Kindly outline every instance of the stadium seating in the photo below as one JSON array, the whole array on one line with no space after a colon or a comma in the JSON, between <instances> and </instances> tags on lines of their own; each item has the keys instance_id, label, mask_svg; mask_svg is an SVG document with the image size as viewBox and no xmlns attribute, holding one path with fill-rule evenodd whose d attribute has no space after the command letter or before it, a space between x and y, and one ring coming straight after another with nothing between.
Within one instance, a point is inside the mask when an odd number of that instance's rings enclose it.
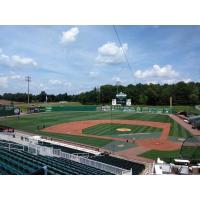
<instances>
[{"instance_id":1,"label":"stadium seating","mask_svg":"<svg viewBox=\"0 0 200 200\"><path fill-rule=\"evenodd\" d=\"M115 157L107 155L103 155L99 156L95 156L90 158L90 159L94 160L108 164L112 165L125 169L130 170L132 167L132 174L135 175L139 174L144 170L145 166L142 164L137 163L129 161Z\"/></svg>"},{"instance_id":2,"label":"stadium seating","mask_svg":"<svg viewBox=\"0 0 200 200\"><path fill-rule=\"evenodd\" d=\"M53 147L55 149L59 149L64 152L72 154L82 154L87 152L85 152L80 150L74 149L67 147L56 145L46 142L44 142L38 141L38 144L42 146ZM92 154L87 154L90 155L94 155Z\"/></svg>"},{"instance_id":3,"label":"stadium seating","mask_svg":"<svg viewBox=\"0 0 200 200\"><path fill-rule=\"evenodd\" d=\"M120 167L120 168L130 170L132 167L132 173L135 175L139 174L144 170L145 166L141 164L136 163L122 159L114 157L108 155L94 156L93 154L89 154L89 158L93 160L101 162L115 166ZM39 145L45 146L52 147L56 149L61 149L61 151L74 154L75 153L85 153L84 151L76 150L77 149L72 149L67 147L63 147L58 145L54 145L47 142L39 142Z\"/></svg>"},{"instance_id":4,"label":"stadium seating","mask_svg":"<svg viewBox=\"0 0 200 200\"><path fill-rule=\"evenodd\" d=\"M48 166L48 174L59 174L86 175L107 175L112 174L95 168L80 163L62 158L51 157L39 155L34 155L16 148L13 150L9 151L8 147L6 146L9 145L5 142L6 143L1 143L0 152L0 174L15 174L13 175L20 174L29 174L38 169L44 166Z\"/></svg>"},{"instance_id":5,"label":"stadium seating","mask_svg":"<svg viewBox=\"0 0 200 200\"><path fill-rule=\"evenodd\" d=\"M107 172L73 161L63 158L54 157L38 155L34 155L28 152L28 148L25 146L24 151L22 146L13 142L8 142L0 140L0 174L29 174L35 171L44 166L48 166L48 174L68 174L77 175L81 174L86 175L105 175L112 174ZM129 170L132 169L132 174L136 175L141 173L144 169L144 165L119 158L104 154L97 156L90 154L89 159L108 164L114 166L120 167L120 168ZM46 143L40 143L40 145L51 147L55 148L68 153L84 153L86 152L57 145L53 145L45 142ZM11 144L11 149L9 152L9 144Z\"/></svg>"}]
</instances>

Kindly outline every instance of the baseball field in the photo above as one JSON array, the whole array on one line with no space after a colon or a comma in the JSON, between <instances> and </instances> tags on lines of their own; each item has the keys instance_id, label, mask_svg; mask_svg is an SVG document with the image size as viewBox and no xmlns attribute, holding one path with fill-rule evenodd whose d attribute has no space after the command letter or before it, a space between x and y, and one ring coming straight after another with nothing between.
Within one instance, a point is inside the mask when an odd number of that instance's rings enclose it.
<instances>
[{"instance_id":1,"label":"baseball field","mask_svg":"<svg viewBox=\"0 0 200 200\"><path fill-rule=\"evenodd\" d=\"M181 140L188 137L191 133L167 115L144 113L120 112L85 111L65 111L61 112L50 112L42 113L20 116L19 118L15 117L9 118L0 118L0 125L10 126L22 131L33 133L39 135L46 136L88 145L101 148L106 150L111 151L128 158L140 157L153 159L159 156L164 157L171 157L179 155L179 150L181 146Z\"/></svg>"}]
</instances>

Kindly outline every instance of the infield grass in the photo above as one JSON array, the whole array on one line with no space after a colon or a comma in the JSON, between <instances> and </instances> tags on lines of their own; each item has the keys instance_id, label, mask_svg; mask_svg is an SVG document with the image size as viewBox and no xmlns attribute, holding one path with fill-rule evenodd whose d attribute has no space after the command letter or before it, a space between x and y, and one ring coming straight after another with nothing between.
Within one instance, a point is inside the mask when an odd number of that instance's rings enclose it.
<instances>
[{"instance_id":1,"label":"infield grass","mask_svg":"<svg viewBox=\"0 0 200 200\"><path fill-rule=\"evenodd\" d=\"M84 135L85 134L89 134L103 136L114 136L127 134L138 133L148 133L161 132L162 130L162 128L158 128L149 126L133 125L125 124L105 123L107 124L100 124L93 126L87 128L83 130ZM125 128L131 130L129 131L125 131L121 132L117 130L119 128Z\"/></svg>"}]
</instances>

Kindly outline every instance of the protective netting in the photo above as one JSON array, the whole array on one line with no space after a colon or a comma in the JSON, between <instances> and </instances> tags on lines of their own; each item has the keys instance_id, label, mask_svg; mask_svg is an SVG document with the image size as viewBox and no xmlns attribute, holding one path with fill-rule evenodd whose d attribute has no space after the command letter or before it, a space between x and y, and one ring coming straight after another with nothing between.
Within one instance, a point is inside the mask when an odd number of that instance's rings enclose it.
<instances>
[{"instance_id":1,"label":"protective netting","mask_svg":"<svg viewBox=\"0 0 200 200\"><path fill-rule=\"evenodd\" d=\"M200 160L200 136L192 136L188 137L183 143L180 151L180 154L183 159L196 160Z\"/></svg>"}]
</instances>

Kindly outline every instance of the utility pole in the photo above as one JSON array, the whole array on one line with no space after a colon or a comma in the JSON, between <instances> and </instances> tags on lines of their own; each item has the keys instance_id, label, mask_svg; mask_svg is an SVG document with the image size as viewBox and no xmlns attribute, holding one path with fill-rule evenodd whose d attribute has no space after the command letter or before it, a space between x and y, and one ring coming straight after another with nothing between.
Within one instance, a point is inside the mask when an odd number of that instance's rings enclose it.
<instances>
[{"instance_id":1,"label":"utility pole","mask_svg":"<svg viewBox=\"0 0 200 200\"><path fill-rule=\"evenodd\" d=\"M31 77L30 76L26 76L25 79L25 80L28 84L28 106L30 101L29 100L29 84L31 81Z\"/></svg>"}]
</instances>

